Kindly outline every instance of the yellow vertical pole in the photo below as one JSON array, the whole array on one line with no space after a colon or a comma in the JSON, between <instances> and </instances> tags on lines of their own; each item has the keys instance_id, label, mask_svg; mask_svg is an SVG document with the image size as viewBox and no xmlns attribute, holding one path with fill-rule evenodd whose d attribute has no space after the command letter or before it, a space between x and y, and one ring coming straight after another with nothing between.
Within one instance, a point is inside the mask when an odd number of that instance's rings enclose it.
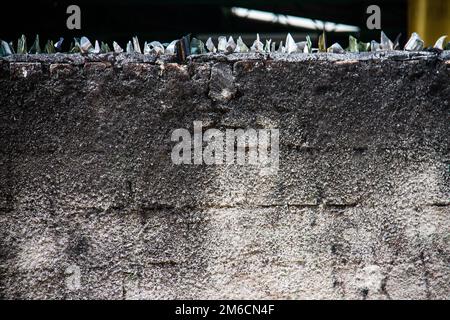
<instances>
[{"instance_id":1,"label":"yellow vertical pole","mask_svg":"<svg viewBox=\"0 0 450 320\"><path fill-rule=\"evenodd\" d=\"M448 35L450 38L450 0L409 0L408 10L409 28L410 33L417 32L425 42L425 46L431 46L441 35Z\"/></svg>"}]
</instances>

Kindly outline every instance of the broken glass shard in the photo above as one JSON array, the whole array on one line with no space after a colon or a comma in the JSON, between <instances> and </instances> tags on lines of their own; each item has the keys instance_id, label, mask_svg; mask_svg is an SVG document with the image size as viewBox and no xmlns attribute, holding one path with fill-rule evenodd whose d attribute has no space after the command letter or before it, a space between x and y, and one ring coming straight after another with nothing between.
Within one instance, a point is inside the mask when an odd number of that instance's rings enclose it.
<instances>
[{"instance_id":1,"label":"broken glass shard","mask_svg":"<svg viewBox=\"0 0 450 320\"><path fill-rule=\"evenodd\" d=\"M345 51L341 46L340 44L336 43L335 43L330 47L328 48L327 52L332 53L336 53L341 54L345 53Z\"/></svg>"},{"instance_id":2,"label":"broken glass shard","mask_svg":"<svg viewBox=\"0 0 450 320\"><path fill-rule=\"evenodd\" d=\"M62 44L64 40L63 36L62 38L61 36L60 38L54 46L55 50L59 52L61 52L62 48ZM53 44L53 41L52 42Z\"/></svg>"},{"instance_id":3,"label":"broken glass shard","mask_svg":"<svg viewBox=\"0 0 450 320\"><path fill-rule=\"evenodd\" d=\"M0 56L7 56L13 54L11 49L9 45L6 41L1 40L0 52Z\"/></svg>"},{"instance_id":4,"label":"broken glass shard","mask_svg":"<svg viewBox=\"0 0 450 320\"><path fill-rule=\"evenodd\" d=\"M286 37L286 42L285 47L286 53L290 54L291 53L295 52L298 50L297 45L294 40L290 33L288 33Z\"/></svg>"},{"instance_id":5,"label":"broken glass shard","mask_svg":"<svg viewBox=\"0 0 450 320\"><path fill-rule=\"evenodd\" d=\"M113 41L113 48L115 53L122 53L123 51L123 50L117 42Z\"/></svg>"},{"instance_id":6,"label":"broken glass shard","mask_svg":"<svg viewBox=\"0 0 450 320\"><path fill-rule=\"evenodd\" d=\"M389 51L394 50L394 46L393 42L389 39L383 31L381 31L381 37L380 48L381 50L385 50Z\"/></svg>"},{"instance_id":7,"label":"broken glass shard","mask_svg":"<svg viewBox=\"0 0 450 320\"><path fill-rule=\"evenodd\" d=\"M265 45L264 50L265 52L270 53L271 51L271 45L272 41L270 38L268 41L267 39Z\"/></svg>"},{"instance_id":8,"label":"broken glass shard","mask_svg":"<svg viewBox=\"0 0 450 320\"><path fill-rule=\"evenodd\" d=\"M133 45L131 41L129 41L126 46L126 53L134 53L134 50Z\"/></svg>"},{"instance_id":9,"label":"broken glass shard","mask_svg":"<svg viewBox=\"0 0 450 320\"><path fill-rule=\"evenodd\" d=\"M209 37L206 42L206 48L207 48L209 52L211 52L215 53L217 50L211 38L212 37Z\"/></svg>"},{"instance_id":10,"label":"broken glass shard","mask_svg":"<svg viewBox=\"0 0 450 320\"><path fill-rule=\"evenodd\" d=\"M235 52L237 53L241 53L248 52L249 50L249 49L245 44L240 36L239 37L237 40L237 42Z\"/></svg>"},{"instance_id":11,"label":"broken glass shard","mask_svg":"<svg viewBox=\"0 0 450 320\"><path fill-rule=\"evenodd\" d=\"M226 52L228 53L232 53L234 52L236 48L236 44L232 36L230 36L227 42L226 47Z\"/></svg>"},{"instance_id":12,"label":"broken glass shard","mask_svg":"<svg viewBox=\"0 0 450 320\"><path fill-rule=\"evenodd\" d=\"M141 52L139 41L137 36L136 36L132 38L133 44L133 48L134 52L138 53L142 53L142 50Z\"/></svg>"},{"instance_id":13,"label":"broken glass shard","mask_svg":"<svg viewBox=\"0 0 450 320\"><path fill-rule=\"evenodd\" d=\"M187 57L191 54L190 49L190 44L191 34L184 36L176 43L175 48L175 53L177 56L178 61L181 62L185 61Z\"/></svg>"},{"instance_id":14,"label":"broken glass shard","mask_svg":"<svg viewBox=\"0 0 450 320\"><path fill-rule=\"evenodd\" d=\"M409 51L419 51L423 50L424 46L424 42L417 33L413 32L411 36L406 45L405 46L404 50Z\"/></svg>"},{"instance_id":15,"label":"broken glass shard","mask_svg":"<svg viewBox=\"0 0 450 320\"><path fill-rule=\"evenodd\" d=\"M324 30L323 33L319 36L318 47L319 52L325 52L327 51L326 42L326 35Z\"/></svg>"},{"instance_id":16,"label":"broken glass shard","mask_svg":"<svg viewBox=\"0 0 450 320\"><path fill-rule=\"evenodd\" d=\"M20 54L26 54L27 52L27 48L26 39L25 35L22 35L18 40L17 49L17 53Z\"/></svg>"},{"instance_id":17,"label":"broken glass shard","mask_svg":"<svg viewBox=\"0 0 450 320\"><path fill-rule=\"evenodd\" d=\"M101 53L106 53L111 52L109 45L107 43L101 42Z\"/></svg>"},{"instance_id":18,"label":"broken glass shard","mask_svg":"<svg viewBox=\"0 0 450 320\"><path fill-rule=\"evenodd\" d=\"M171 55L175 54L175 46L178 40L175 40L168 44L168 45L165 50L166 55L167 54L171 54Z\"/></svg>"},{"instance_id":19,"label":"broken glass shard","mask_svg":"<svg viewBox=\"0 0 450 320\"><path fill-rule=\"evenodd\" d=\"M370 51L370 43L365 43L360 41L359 43L358 41L358 48L359 52L366 52Z\"/></svg>"},{"instance_id":20,"label":"broken glass shard","mask_svg":"<svg viewBox=\"0 0 450 320\"><path fill-rule=\"evenodd\" d=\"M34 42L31 48L30 49L29 53L32 54L37 54L41 53L41 50L39 40L39 35L36 35L35 41Z\"/></svg>"},{"instance_id":21,"label":"broken glass shard","mask_svg":"<svg viewBox=\"0 0 450 320\"><path fill-rule=\"evenodd\" d=\"M92 45L88 38L86 37L82 37L80 40L79 45L81 53L87 53L92 49Z\"/></svg>"},{"instance_id":22,"label":"broken glass shard","mask_svg":"<svg viewBox=\"0 0 450 320\"><path fill-rule=\"evenodd\" d=\"M262 42L261 43L259 35L258 33L256 39L250 49L250 51L255 52L263 53L264 51L264 46Z\"/></svg>"},{"instance_id":23,"label":"broken glass shard","mask_svg":"<svg viewBox=\"0 0 450 320\"><path fill-rule=\"evenodd\" d=\"M148 45L150 49L150 52L154 53L158 55L163 54L165 50L163 45L158 41L153 41L148 44Z\"/></svg>"},{"instance_id":24,"label":"broken glass shard","mask_svg":"<svg viewBox=\"0 0 450 320\"><path fill-rule=\"evenodd\" d=\"M349 46L348 51L352 52L353 53L358 53L359 51L358 41L355 37L351 36L349 36Z\"/></svg>"},{"instance_id":25,"label":"broken glass shard","mask_svg":"<svg viewBox=\"0 0 450 320\"><path fill-rule=\"evenodd\" d=\"M434 46L434 48L441 50L444 50L445 41L447 37L445 34L444 36L440 37L436 42Z\"/></svg>"},{"instance_id":26,"label":"broken glass shard","mask_svg":"<svg viewBox=\"0 0 450 320\"><path fill-rule=\"evenodd\" d=\"M374 40L373 39L370 43L370 51L375 52L380 50L380 44Z\"/></svg>"},{"instance_id":27,"label":"broken glass shard","mask_svg":"<svg viewBox=\"0 0 450 320\"><path fill-rule=\"evenodd\" d=\"M96 39L95 43L94 48L92 51L92 53L99 54L101 50L99 42Z\"/></svg>"},{"instance_id":28,"label":"broken glass shard","mask_svg":"<svg viewBox=\"0 0 450 320\"><path fill-rule=\"evenodd\" d=\"M226 51L227 41L226 37L224 36L219 36L218 39L218 49L217 47L218 52L224 52Z\"/></svg>"},{"instance_id":29,"label":"broken glass shard","mask_svg":"<svg viewBox=\"0 0 450 320\"><path fill-rule=\"evenodd\" d=\"M400 40L402 35L401 33L399 34L398 35L394 41L393 46L393 50L399 50L400 48Z\"/></svg>"},{"instance_id":30,"label":"broken glass shard","mask_svg":"<svg viewBox=\"0 0 450 320\"><path fill-rule=\"evenodd\" d=\"M48 40L46 44L44 49L47 54L51 54L55 53L55 47L52 40Z\"/></svg>"},{"instance_id":31,"label":"broken glass shard","mask_svg":"<svg viewBox=\"0 0 450 320\"><path fill-rule=\"evenodd\" d=\"M306 45L303 52L306 53L312 53L312 43L311 39L309 35L307 35L306 38Z\"/></svg>"}]
</instances>

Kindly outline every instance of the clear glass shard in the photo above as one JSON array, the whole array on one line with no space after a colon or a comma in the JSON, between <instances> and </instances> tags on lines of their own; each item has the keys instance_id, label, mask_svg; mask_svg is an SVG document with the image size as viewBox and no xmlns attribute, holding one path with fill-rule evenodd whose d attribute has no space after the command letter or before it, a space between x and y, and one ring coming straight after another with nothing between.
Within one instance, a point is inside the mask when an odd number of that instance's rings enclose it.
<instances>
[{"instance_id":1,"label":"clear glass shard","mask_svg":"<svg viewBox=\"0 0 450 320\"><path fill-rule=\"evenodd\" d=\"M393 43L382 30L381 32L381 36L380 49L383 50L390 51L394 50L394 45Z\"/></svg>"},{"instance_id":2,"label":"clear glass shard","mask_svg":"<svg viewBox=\"0 0 450 320\"><path fill-rule=\"evenodd\" d=\"M394 41L393 46L393 50L400 50L400 40L402 35L400 32L400 35L399 33Z\"/></svg>"},{"instance_id":3,"label":"clear glass shard","mask_svg":"<svg viewBox=\"0 0 450 320\"><path fill-rule=\"evenodd\" d=\"M267 39L265 43L264 50L265 52L270 53L271 51L271 45L272 41L270 38L268 41Z\"/></svg>"},{"instance_id":4,"label":"clear glass shard","mask_svg":"<svg viewBox=\"0 0 450 320\"><path fill-rule=\"evenodd\" d=\"M306 45L307 47L307 41L300 41L302 42L298 42L296 43L298 52L304 52L305 50Z\"/></svg>"},{"instance_id":5,"label":"clear glass shard","mask_svg":"<svg viewBox=\"0 0 450 320\"><path fill-rule=\"evenodd\" d=\"M327 52L332 53L344 54L345 52L345 51L341 46L339 43L335 43L327 49Z\"/></svg>"},{"instance_id":6,"label":"clear glass shard","mask_svg":"<svg viewBox=\"0 0 450 320\"><path fill-rule=\"evenodd\" d=\"M234 52L236 48L236 44L232 36L230 36L227 42L226 47L226 52L228 53L232 53Z\"/></svg>"},{"instance_id":7,"label":"clear glass shard","mask_svg":"<svg viewBox=\"0 0 450 320\"><path fill-rule=\"evenodd\" d=\"M275 41L271 43L271 48L270 52L275 52L276 50L276 45Z\"/></svg>"},{"instance_id":8,"label":"clear glass shard","mask_svg":"<svg viewBox=\"0 0 450 320\"><path fill-rule=\"evenodd\" d=\"M117 42L113 41L113 49L115 53L122 53L123 51L123 50Z\"/></svg>"},{"instance_id":9,"label":"clear glass shard","mask_svg":"<svg viewBox=\"0 0 450 320\"><path fill-rule=\"evenodd\" d=\"M88 38L83 36L80 40L79 45L79 46L81 53L88 53L89 51L92 47L92 45Z\"/></svg>"},{"instance_id":10,"label":"clear glass shard","mask_svg":"<svg viewBox=\"0 0 450 320\"><path fill-rule=\"evenodd\" d=\"M94 48L92 51L92 53L99 54L101 50L99 42L96 39L95 43Z\"/></svg>"},{"instance_id":11,"label":"clear glass shard","mask_svg":"<svg viewBox=\"0 0 450 320\"><path fill-rule=\"evenodd\" d=\"M424 42L417 33L414 32L406 44L404 50L409 51L419 51L423 50L424 46Z\"/></svg>"},{"instance_id":12,"label":"clear glass shard","mask_svg":"<svg viewBox=\"0 0 450 320\"><path fill-rule=\"evenodd\" d=\"M151 50L149 45L145 40L144 45L144 55L146 55L150 54Z\"/></svg>"},{"instance_id":13,"label":"clear glass shard","mask_svg":"<svg viewBox=\"0 0 450 320\"><path fill-rule=\"evenodd\" d=\"M217 47L218 52L224 52L226 51L227 41L226 37L224 36L219 36L218 39L218 49Z\"/></svg>"},{"instance_id":14,"label":"clear glass shard","mask_svg":"<svg viewBox=\"0 0 450 320\"><path fill-rule=\"evenodd\" d=\"M167 54L171 54L171 55L175 54L175 46L178 40L175 40L168 44L168 45L165 50L166 55Z\"/></svg>"},{"instance_id":15,"label":"clear glass shard","mask_svg":"<svg viewBox=\"0 0 450 320\"><path fill-rule=\"evenodd\" d=\"M375 52L380 50L380 44L374 40L373 39L370 43L370 50L371 52Z\"/></svg>"},{"instance_id":16,"label":"clear glass shard","mask_svg":"<svg viewBox=\"0 0 450 320\"><path fill-rule=\"evenodd\" d=\"M134 50L132 41L129 41L126 46L126 53L132 53L136 52Z\"/></svg>"},{"instance_id":17,"label":"clear glass shard","mask_svg":"<svg viewBox=\"0 0 450 320\"><path fill-rule=\"evenodd\" d=\"M241 37L239 36L237 40L237 42L235 50L236 53L242 53L249 52L249 49L243 41Z\"/></svg>"},{"instance_id":18,"label":"clear glass shard","mask_svg":"<svg viewBox=\"0 0 450 320\"><path fill-rule=\"evenodd\" d=\"M61 37L60 38L56 43L55 45L54 43L54 47L56 51L61 52L62 48L62 46L64 39L65 38ZM53 44L53 41L52 42Z\"/></svg>"},{"instance_id":19,"label":"clear glass shard","mask_svg":"<svg viewBox=\"0 0 450 320\"><path fill-rule=\"evenodd\" d=\"M255 52L263 53L264 51L264 45L260 40L259 34L258 33L256 39L250 49L250 51Z\"/></svg>"},{"instance_id":20,"label":"clear glass shard","mask_svg":"<svg viewBox=\"0 0 450 320\"><path fill-rule=\"evenodd\" d=\"M0 49L0 56L7 56L13 54L13 53L12 49L11 49L9 44L5 41L1 40Z\"/></svg>"},{"instance_id":21,"label":"clear glass shard","mask_svg":"<svg viewBox=\"0 0 450 320\"><path fill-rule=\"evenodd\" d=\"M447 35L443 35L445 36L441 36L436 42L434 46L434 48L441 50L444 50L445 43L446 43L445 41L447 37Z\"/></svg>"},{"instance_id":22,"label":"clear glass shard","mask_svg":"<svg viewBox=\"0 0 450 320\"><path fill-rule=\"evenodd\" d=\"M286 51L285 47L283 45L283 41L280 41L280 42L277 52L281 53L285 53Z\"/></svg>"},{"instance_id":23,"label":"clear glass shard","mask_svg":"<svg viewBox=\"0 0 450 320\"><path fill-rule=\"evenodd\" d=\"M209 52L211 52L215 53L217 50L211 38L212 37L209 37L206 42L206 47Z\"/></svg>"},{"instance_id":24,"label":"clear glass shard","mask_svg":"<svg viewBox=\"0 0 450 320\"><path fill-rule=\"evenodd\" d=\"M286 37L286 42L285 47L286 53L291 54L289 53L297 52L298 50L297 44L295 42L293 38L289 32Z\"/></svg>"},{"instance_id":25,"label":"clear glass shard","mask_svg":"<svg viewBox=\"0 0 450 320\"><path fill-rule=\"evenodd\" d=\"M142 53L140 46L139 41L137 36L136 36L132 38L133 44L133 48L134 52L138 53Z\"/></svg>"}]
</instances>

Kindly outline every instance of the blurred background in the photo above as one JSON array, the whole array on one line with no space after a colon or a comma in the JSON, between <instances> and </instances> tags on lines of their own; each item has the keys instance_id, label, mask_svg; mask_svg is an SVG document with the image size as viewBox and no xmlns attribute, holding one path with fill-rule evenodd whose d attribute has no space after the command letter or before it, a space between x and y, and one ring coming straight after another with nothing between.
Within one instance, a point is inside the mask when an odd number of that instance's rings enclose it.
<instances>
[{"instance_id":1,"label":"blurred background","mask_svg":"<svg viewBox=\"0 0 450 320\"><path fill-rule=\"evenodd\" d=\"M424 39L427 45L432 45L439 35L450 34L450 0L393 0L377 1L355 0L195 0L129 0L125 1L111 0L45 0L43 1L10 1L2 4L2 13L0 21L0 38L9 41L16 41L21 34L26 34L30 46L36 33L40 35L41 46L49 39L56 40L61 36L66 39L65 46L69 46L73 37L87 36L92 41L96 39L110 43L114 40L123 46L133 36L137 35L141 42L157 40L163 42L168 42L189 33L205 41L209 36L230 35L236 37L240 34L247 44L251 44L258 32L262 39L271 39L278 42L285 39L287 31L291 33L296 41L302 41L308 33L314 42L324 27L327 31L328 45L337 41L346 46L349 33L364 41L379 40L380 34L379 30L368 30L366 24L369 15L366 11L369 5L378 5L381 9L381 27L392 40L401 32L403 45L412 31L417 31ZM74 4L81 8L81 30L67 30L66 21L69 16L66 12L67 7Z\"/></svg>"}]
</instances>

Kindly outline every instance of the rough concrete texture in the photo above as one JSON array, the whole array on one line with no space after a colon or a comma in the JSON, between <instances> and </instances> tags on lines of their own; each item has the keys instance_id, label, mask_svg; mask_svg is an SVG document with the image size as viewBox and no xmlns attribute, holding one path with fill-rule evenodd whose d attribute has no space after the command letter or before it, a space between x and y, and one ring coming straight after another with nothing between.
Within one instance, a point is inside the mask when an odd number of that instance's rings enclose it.
<instances>
[{"instance_id":1,"label":"rough concrete texture","mask_svg":"<svg viewBox=\"0 0 450 320\"><path fill-rule=\"evenodd\" d=\"M168 58L138 55L17 55L0 60L0 294L2 298L58 299L62 298L141 299L241 298L298 299L450 299L450 221L449 130L450 66L449 53L380 53L375 54L208 55L190 57L186 63L178 64ZM218 165L174 165L171 161L171 132L179 127L193 131L193 120L202 121L209 128L280 128L280 168L277 175L261 176L258 166Z\"/></svg>"}]
</instances>

